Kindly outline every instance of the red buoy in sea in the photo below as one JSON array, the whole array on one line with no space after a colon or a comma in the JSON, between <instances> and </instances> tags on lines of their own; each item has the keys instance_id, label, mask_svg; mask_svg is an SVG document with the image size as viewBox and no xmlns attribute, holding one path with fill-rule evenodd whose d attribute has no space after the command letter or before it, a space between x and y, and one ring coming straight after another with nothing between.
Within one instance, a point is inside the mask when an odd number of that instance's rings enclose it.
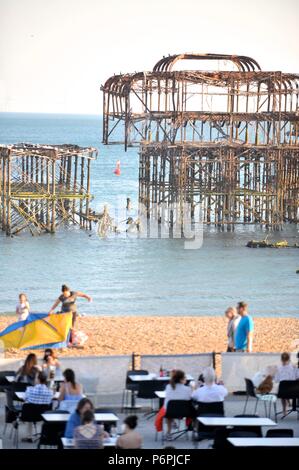
<instances>
[{"instance_id":1,"label":"red buoy in sea","mask_svg":"<svg viewBox=\"0 0 299 470\"><path fill-rule=\"evenodd\" d=\"M116 163L116 167L114 171L114 173L116 176L120 176L121 174L120 163L119 159Z\"/></svg>"}]
</instances>

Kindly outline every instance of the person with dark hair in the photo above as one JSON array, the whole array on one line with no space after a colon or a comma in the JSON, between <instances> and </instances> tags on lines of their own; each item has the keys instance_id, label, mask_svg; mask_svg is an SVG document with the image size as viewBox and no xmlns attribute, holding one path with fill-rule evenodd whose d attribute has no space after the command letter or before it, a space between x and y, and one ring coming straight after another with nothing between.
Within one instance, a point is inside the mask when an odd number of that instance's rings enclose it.
<instances>
[{"instance_id":1,"label":"person with dark hair","mask_svg":"<svg viewBox=\"0 0 299 470\"><path fill-rule=\"evenodd\" d=\"M116 447L122 449L138 449L142 448L143 440L140 434L135 430L137 426L138 420L137 415L130 415L125 418L122 428L122 435L118 438L116 443Z\"/></svg>"},{"instance_id":2,"label":"person with dark hair","mask_svg":"<svg viewBox=\"0 0 299 470\"><path fill-rule=\"evenodd\" d=\"M36 404L50 404L53 398L53 391L47 387L47 376L43 372L39 372L37 377L38 383L34 386L27 387L25 394L25 401L29 403Z\"/></svg>"},{"instance_id":3,"label":"person with dark hair","mask_svg":"<svg viewBox=\"0 0 299 470\"><path fill-rule=\"evenodd\" d=\"M166 413L168 402L171 400L191 400L192 391L191 387L185 385L186 381L185 373L181 370L175 370L171 376L170 383L166 386L165 393L165 399L163 407L161 408L156 417L155 424L157 432L162 431L162 424L163 418ZM172 440L171 435L172 419L167 419L167 431L166 440Z\"/></svg>"},{"instance_id":4,"label":"person with dark hair","mask_svg":"<svg viewBox=\"0 0 299 470\"><path fill-rule=\"evenodd\" d=\"M32 353L30 353L26 358L23 366L17 371L16 376L16 382L27 383L32 386L34 386L36 382L36 377L40 370L40 368L38 365L38 360L36 354Z\"/></svg>"},{"instance_id":5,"label":"person with dark hair","mask_svg":"<svg viewBox=\"0 0 299 470\"><path fill-rule=\"evenodd\" d=\"M81 420L81 425L75 428L74 433L74 447L78 449L103 449L103 440L107 433L104 432L102 428L95 421L94 414L92 410L86 410L83 414Z\"/></svg>"},{"instance_id":6,"label":"person with dark hair","mask_svg":"<svg viewBox=\"0 0 299 470\"><path fill-rule=\"evenodd\" d=\"M74 435L74 431L76 427L80 426L82 418L82 417L87 410L93 411L95 409L91 400L87 398L82 398L77 404L76 410L71 414L68 420L65 431L64 436L64 437L73 439Z\"/></svg>"},{"instance_id":7,"label":"person with dark hair","mask_svg":"<svg viewBox=\"0 0 299 470\"><path fill-rule=\"evenodd\" d=\"M54 303L49 313L49 315L53 314L57 306L61 303L61 313L72 313L72 327L70 340L70 344L72 343L73 331L74 330L77 317L77 310L76 301L78 297L85 298L90 302L92 301L92 297L80 291L72 291L67 285L63 284L61 288L61 294Z\"/></svg>"},{"instance_id":8,"label":"person with dark hair","mask_svg":"<svg viewBox=\"0 0 299 470\"><path fill-rule=\"evenodd\" d=\"M27 387L25 394L25 402L36 405L49 405L49 408L53 398L53 394L52 390L47 387L47 376L43 372L39 372L37 377L38 383L34 386ZM23 439L22 438L23 442L32 442L32 423L28 423L27 437Z\"/></svg>"},{"instance_id":9,"label":"person with dark hair","mask_svg":"<svg viewBox=\"0 0 299 470\"><path fill-rule=\"evenodd\" d=\"M56 307L61 303L61 313L67 313L72 312L72 325L74 328L77 316L77 312L76 301L78 297L85 298L90 302L92 301L92 297L82 292L78 291L72 291L68 286L64 284L61 289L61 295L57 299L50 310L49 314L53 314Z\"/></svg>"},{"instance_id":10,"label":"person with dark hair","mask_svg":"<svg viewBox=\"0 0 299 470\"><path fill-rule=\"evenodd\" d=\"M43 361L43 368L47 368L50 366L57 367L55 368L60 368L60 364L58 359L55 353L52 348L48 348L46 349L45 349Z\"/></svg>"},{"instance_id":11,"label":"person with dark hair","mask_svg":"<svg viewBox=\"0 0 299 470\"><path fill-rule=\"evenodd\" d=\"M248 353L252 352L253 344L253 339L254 323L252 317L248 313L248 305L244 302L239 302L237 306L237 312L241 318L236 329L235 334L235 350L238 352L248 352Z\"/></svg>"},{"instance_id":12,"label":"person with dark hair","mask_svg":"<svg viewBox=\"0 0 299 470\"><path fill-rule=\"evenodd\" d=\"M63 373L64 379L64 383L62 383L60 387L58 401L60 402L59 409L66 410L71 412L75 409L76 404L83 396L83 389L82 385L76 382L74 370L70 369L66 369Z\"/></svg>"}]
</instances>

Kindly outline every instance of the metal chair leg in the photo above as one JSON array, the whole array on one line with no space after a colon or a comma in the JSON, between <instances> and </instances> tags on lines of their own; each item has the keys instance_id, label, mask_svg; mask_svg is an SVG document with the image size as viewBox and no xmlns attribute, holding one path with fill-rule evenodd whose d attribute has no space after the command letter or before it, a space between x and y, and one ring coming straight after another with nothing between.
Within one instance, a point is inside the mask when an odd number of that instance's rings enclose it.
<instances>
[{"instance_id":1,"label":"metal chair leg","mask_svg":"<svg viewBox=\"0 0 299 470\"><path fill-rule=\"evenodd\" d=\"M256 399L256 404L254 414L256 414L258 405L258 399Z\"/></svg>"},{"instance_id":2,"label":"metal chair leg","mask_svg":"<svg viewBox=\"0 0 299 470\"><path fill-rule=\"evenodd\" d=\"M267 412L267 406L266 401L264 401L265 415L266 418L267 416L268 413Z\"/></svg>"},{"instance_id":3,"label":"metal chair leg","mask_svg":"<svg viewBox=\"0 0 299 470\"><path fill-rule=\"evenodd\" d=\"M247 407L248 399L249 399L248 395L247 395L245 404L243 412L243 414L245 414Z\"/></svg>"}]
</instances>

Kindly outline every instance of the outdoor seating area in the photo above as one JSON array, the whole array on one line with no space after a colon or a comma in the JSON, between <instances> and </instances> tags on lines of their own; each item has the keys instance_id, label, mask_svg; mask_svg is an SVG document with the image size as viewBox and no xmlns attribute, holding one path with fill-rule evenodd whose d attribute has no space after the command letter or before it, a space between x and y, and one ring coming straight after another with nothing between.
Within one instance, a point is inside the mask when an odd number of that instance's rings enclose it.
<instances>
[{"instance_id":1,"label":"outdoor seating area","mask_svg":"<svg viewBox=\"0 0 299 470\"><path fill-rule=\"evenodd\" d=\"M75 426L69 434L68 427L82 402L92 410L92 421L98 425L102 433L101 447L119 447L120 436L124 434L124 426L132 417L135 421L134 433L140 437L140 447L162 449L167 445L180 449L193 449L210 448L223 449L237 447L299 446L299 380L281 381L270 393L258 394L252 379L242 376L243 388L233 390L225 376L225 367L222 367L221 379L216 378L214 370L215 354L138 357L134 355L126 357L127 368L118 369L119 375L116 380L115 370L109 375L104 364L111 368L115 358L94 357L94 363L100 367L94 369L86 383L98 384L96 388L84 387L84 378L93 358L78 359L67 358L59 359L59 367L42 372L48 374L46 384L42 383L43 378L37 374L37 385L19 381L18 364L2 358L0 365L0 433L3 449L24 448L48 448L71 449L76 447ZM77 386L82 383L81 395L67 396L72 406L66 410L62 405L61 390L67 386L69 359L71 359ZM210 386L227 391L223 399L213 400L213 396L199 395L200 399L195 399L204 389L208 390L208 372L215 375L215 383ZM39 402L40 398L30 404L28 390L43 385L51 391L50 400L46 403ZM183 380L176 380L177 388L191 391L188 400L175 395L175 389L171 388L177 372L182 374ZM280 399L287 400L287 410L282 415ZM276 355L268 355L264 364L275 363ZM255 359L244 353L244 361L253 363ZM248 366L247 375L252 378L254 370ZM237 355L232 354L229 361L238 361ZM82 415L78 415L77 427L82 423ZM28 428L33 438L28 439ZM220 359L225 362L226 353Z\"/></svg>"}]
</instances>

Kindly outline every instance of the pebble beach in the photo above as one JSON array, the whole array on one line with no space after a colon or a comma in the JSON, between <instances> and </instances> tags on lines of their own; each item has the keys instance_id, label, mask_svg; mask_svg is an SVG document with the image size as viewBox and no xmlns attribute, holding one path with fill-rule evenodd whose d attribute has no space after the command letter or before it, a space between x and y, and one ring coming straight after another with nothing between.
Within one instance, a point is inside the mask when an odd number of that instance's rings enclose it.
<instances>
[{"instance_id":1,"label":"pebble beach","mask_svg":"<svg viewBox=\"0 0 299 470\"><path fill-rule=\"evenodd\" d=\"M157 317L103 317L90 316L88 317L79 317L77 323L77 329L82 331L89 337L83 349L67 348L59 352L59 356L82 356L115 355L130 354L134 352L138 354L179 354L213 352L224 352L226 348L226 319L221 317L175 317L171 316ZM294 348L293 344L295 340L299 338L299 319L289 318L260 318L255 318L254 352L277 352L290 351ZM25 357L29 352L15 349L6 350L5 357ZM0 331L5 328L15 320L10 316L0 316Z\"/></svg>"}]
</instances>

